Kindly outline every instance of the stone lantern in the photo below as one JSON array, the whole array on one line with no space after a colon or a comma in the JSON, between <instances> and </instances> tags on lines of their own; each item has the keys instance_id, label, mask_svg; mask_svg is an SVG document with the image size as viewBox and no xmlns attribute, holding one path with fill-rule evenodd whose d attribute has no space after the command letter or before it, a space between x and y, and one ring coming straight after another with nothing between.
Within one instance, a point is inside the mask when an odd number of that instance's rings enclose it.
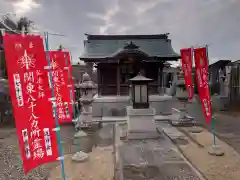
<instances>
[{"instance_id":1,"label":"stone lantern","mask_svg":"<svg viewBox=\"0 0 240 180\"><path fill-rule=\"evenodd\" d=\"M82 105L80 118L81 124L79 121L77 125L80 129L80 127L88 127L92 125L92 109L91 104L93 100L94 91L95 92L97 87L96 86L91 80L89 75L86 73L84 73L82 78L82 82L79 86L81 96L80 101L81 105Z\"/></svg>"},{"instance_id":2,"label":"stone lantern","mask_svg":"<svg viewBox=\"0 0 240 180\"><path fill-rule=\"evenodd\" d=\"M139 73L137 76L131 79L128 80L131 81L132 85L131 89L132 93L131 91L132 104L134 109L138 109L149 108L149 100L148 87L148 83L153 80L148 78L147 78L143 76Z\"/></svg>"},{"instance_id":3,"label":"stone lantern","mask_svg":"<svg viewBox=\"0 0 240 180\"><path fill-rule=\"evenodd\" d=\"M73 155L72 160L75 161L80 162L84 161L88 159L88 154L80 150L80 144L83 144L87 142L88 141L88 137L86 133L82 131L81 130L81 129L85 128L89 128L92 127L93 122L92 121L92 109L91 104L93 100L94 90L97 88L95 84L91 81L90 76L86 73L84 73L82 79L82 83L78 85L78 87L80 91L81 96L80 100L81 106L82 104L80 118L78 118L78 120L76 124L76 129L80 130L78 131L74 136L76 144L79 146L79 150Z\"/></svg>"},{"instance_id":4,"label":"stone lantern","mask_svg":"<svg viewBox=\"0 0 240 180\"><path fill-rule=\"evenodd\" d=\"M179 119L180 121L173 122L174 125L191 125L192 127L193 123L193 119L188 116L187 113L187 103L192 103L188 101L188 93L186 88L184 79L184 75L182 71L180 71L178 75L178 79L176 83L176 97L179 101L179 102L183 104L183 108L180 109L180 115Z\"/></svg>"},{"instance_id":5,"label":"stone lantern","mask_svg":"<svg viewBox=\"0 0 240 180\"><path fill-rule=\"evenodd\" d=\"M127 106L127 111L128 121L127 119L128 126L127 124L128 129L127 133L128 139L146 139L157 138L159 137L159 133L157 133L156 129L155 118L154 120L155 113L155 109L150 106L149 104L148 83L153 80L148 78L147 78L143 76L143 75L139 73L136 77L130 79L132 85L131 92L131 96L132 104L131 106Z\"/></svg>"}]
</instances>

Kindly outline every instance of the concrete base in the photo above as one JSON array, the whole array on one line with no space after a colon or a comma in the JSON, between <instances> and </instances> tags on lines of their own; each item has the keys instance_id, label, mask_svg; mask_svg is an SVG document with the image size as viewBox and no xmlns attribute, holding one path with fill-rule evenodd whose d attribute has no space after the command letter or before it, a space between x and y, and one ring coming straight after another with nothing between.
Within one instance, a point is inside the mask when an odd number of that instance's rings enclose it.
<instances>
[{"instance_id":1,"label":"concrete base","mask_svg":"<svg viewBox=\"0 0 240 180\"><path fill-rule=\"evenodd\" d=\"M177 121L171 121L171 123L173 126L186 127L190 127L194 126L194 123L192 119L181 119Z\"/></svg>"},{"instance_id":2,"label":"concrete base","mask_svg":"<svg viewBox=\"0 0 240 180\"><path fill-rule=\"evenodd\" d=\"M92 129L90 130L95 129L99 129L100 127L100 122L92 122L90 123L80 123L79 126L80 129L88 130Z\"/></svg>"},{"instance_id":3,"label":"concrete base","mask_svg":"<svg viewBox=\"0 0 240 180\"><path fill-rule=\"evenodd\" d=\"M88 160L89 156L88 154L81 151L80 151L76 153L72 156L72 161L79 162L83 162L87 160Z\"/></svg>"},{"instance_id":4,"label":"concrete base","mask_svg":"<svg viewBox=\"0 0 240 180\"><path fill-rule=\"evenodd\" d=\"M184 112L182 112L182 111L178 109L172 108L172 115L173 115L171 119L171 123L173 126L186 127L191 127L197 124L194 123L194 119L191 117L187 115L186 111Z\"/></svg>"},{"instance_id":5,"label":"concrete base","mask_svg":"<svg viewBox=\"0 0 240 180\"><path fill-rule=\"evenodd\" d=\"M82 132L81 130L77 132L74 136L74 138L78 138L87 137L87 135L83 130Z\"/></svg>"},{"instance_id":6,"label":"concrete base","mask_svg":"<svg viewBox=\"0 0 240 180\"><path fill-rule=\"evenodd\" d=\"M202 132L202 128L201 127L193 126L194 127L190 127L188 131L192 133L201 133Z\"/></svg>"},{"instance_id":7,"label":"concrete base","mask_svg":"<svg viewBox=\"0 0 240 180\"><path fill-rule=\"evenodd\" d=\"M223 156L225 154L221 147L216 145L215 145L211 146L211 147L208 152L210 155L215 156Z\"/></svg>"},{"instance_id":8,"label":"concrete base","mask_svg":"<svg viewBox=\"0 0 240 180\"><path fill-rule=\"evenodd\" d=\"M127 106L127 114L128 118L127 122L128 126L128 132L144 132L155 131L156 133L156 127L154 117L154 109L150 107L151 108L145 109L133 109L132 106Z\"/></svg>"},{"instance_id":9,"label":"concrete base","mask_svg":"<svg viewBox=\"0 0 240 180\"><path fill-rule=\"evenodd\" d=\"M150 107L151 108L145 109L133 109L132 106L128 106L127 109L128 120L127 121L128 126L127 131L127 138L130 139L153 139L158 138L160 137L156 129L156 126L154 117L155 113L155 109Z\"/></svg>"}]
</instances>

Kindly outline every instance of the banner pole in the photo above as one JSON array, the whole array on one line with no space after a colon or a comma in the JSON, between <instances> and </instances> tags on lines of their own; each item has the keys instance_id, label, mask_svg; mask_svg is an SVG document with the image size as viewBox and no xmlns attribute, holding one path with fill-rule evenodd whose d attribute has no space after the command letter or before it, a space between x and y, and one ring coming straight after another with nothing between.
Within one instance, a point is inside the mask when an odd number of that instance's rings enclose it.
<instances>
[{"instance_id":1,"label":"banner pole","mask_svg":"<svg viewBox=\"0 0 240 180\"><path fill-rule=\"evenodd\" d=\"M194 133L200 133L202 132L202 128L198 126L197 125L196 119L194 117L193 120L193 127L191 128L189 128L189 132ZM194 81L195 82L195 77L193 81L193 78L192 77L193 71L191 75L192 81L192 83L194 86L192 89L192 94L193 92L192 99L188 102L192 101L193 97L194 99L195 90L195 85ZM191 69L193 66L193 62L195 62L194 59L194 48L193 46L189 47L191 48L191 54L192 58L191 56L192 61L192 65Z\"/></svg>"},{"instance_id":2,"label":"banner pole","mask_svg":"<svg viewBox=\"0 0 240 180\"><path fill-rule=\"evenodd\" d=\"M74 121L76 117L77 118L79 123L80 119L80 112L77 106L76 110L75 108L77 103L77 101L75 105L73 102L74 102L73 97L73 93L75 92L74 89L75 91L74 87L70 87L70 95L72 103L73 112L74 116ZM68 77L69 79L72 78L70 73L68 61L68 57L66 52L64 52L65 56L65 64L68 68ZM80 138L77 138L77 140L75 140L75 142L77 146L76 150L78 151L76 152L80 152L81 151L81 147ZM74 97L76 97L75 95Z\"/></svg>"},{"instance_id":3,"label":"banner pole","mask_svg":"<svg viewBox=\"0 0 240 180\"><path fill-rule=\"evenodd\" d=\"M59 127L57 112L55 103L52 104L54 104L53 107L55 118L56 129L57 139L59 155L60 155L59 159L61 163L61 172L63 180L66 180L66 178L64 164L64 159L62 147L61 143L60 130L60 125ZM52 80L52 76L51 63L49 52L49 47L48 34L47 31L44 35L45 43L46 53L48 64L50 71L49 75L50 79L51 88L52 92L52 96L53 98L55 97L54 92L54 88Z\"/></svg>"},{"instance_id":4,"label":"banner pole","mask_svg":"<svg viewBox=\"0 0 240 180\"><path fill-rule=\"evenodd\" d=\"M221 151L223 150L219 147L221 146L217 146L216 141L216 135L215 122L216 120L214 116L213 115L213 110L212 99L211 92L211 88L210 86L209 91L211 99L211 103L212 115L211 126L213 137L213 145L209 152L207 152L211 155L218 156L222 156L224 155L224 151ZM208 67L209 65L208 49L208 45L204 46L206 47L206 54L208 62ZM209 68L208 70L208 77L209 75Z\"/></svg>"},{"instance_id":5,"label":"banner pole","mask_svg":"<svg viewBox=\"0 0 240 180\"><path fill-rule=\"evenodd\" d=\"M213 136L213 145L216 146L216 141L215 126L215 118L213 116L212 114L212 116L211 125L212 132ZM211 104L212 108L211 106L212 112L213 115L214 112L213 111L212 101L212 97L211 92L212 94L211 89L211 85L209 88L209 91L211 99ZM209 63L208 50L208 45L204 46L206 47L206 54L208 62L208 67L209 67ZM209 68L208 69L208 77L209 75Z\"/></svg>"}]
</instances>

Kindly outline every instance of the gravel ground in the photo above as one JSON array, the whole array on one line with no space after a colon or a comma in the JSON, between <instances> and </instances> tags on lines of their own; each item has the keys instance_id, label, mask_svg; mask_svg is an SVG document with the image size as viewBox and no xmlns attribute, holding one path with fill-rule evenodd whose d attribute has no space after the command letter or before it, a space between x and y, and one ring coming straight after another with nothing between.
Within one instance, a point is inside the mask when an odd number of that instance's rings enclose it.
<instances>
[{"instance_id":1,"label":"gravel ground","mask_svg":"<svg viewBox=\"0 0 240 180\"><path fill-rule=\"evenodd\" d=\"M45 180L49 177L49 172L55 167L59 165L59 162L48 163L30 171L27 175L24 175L22 165L20 154L18 146L18 140L16 132L17 131L13 128L1 128L0 131L0 180ZM64 152L64 154L68 154L73 153L75 152L75 148L72 144L72 139L74 132L74 130L72 126L63 126L61 129L61 136Z\"/></svg>"},{"instance_id":2,"label":"gravel ground","mask_svg":"<svg viewBox=\"0 0 240 180\"><path fill-rule=\"evenodd\" d=\"M22 165L21 158L18 145L18 139L15 128L4 128L0 128L0 180L47 180L51 171L61 164L58 162L54 162L39 166L31 171L26 175L24 175ZM88 144L81 144L81 148L85 149L90 146L95 146L102 147L111 146L112 142L112 125L105 125L102 129L95 134L95 135L90 132L89 136L90 138ZM61 139L64 155L74 154L78 148L76 145L73 145L73 137L76 132L72 125L61 126ZM89 149L92 150L92 148Z\"/></svg>"}]
</instances>

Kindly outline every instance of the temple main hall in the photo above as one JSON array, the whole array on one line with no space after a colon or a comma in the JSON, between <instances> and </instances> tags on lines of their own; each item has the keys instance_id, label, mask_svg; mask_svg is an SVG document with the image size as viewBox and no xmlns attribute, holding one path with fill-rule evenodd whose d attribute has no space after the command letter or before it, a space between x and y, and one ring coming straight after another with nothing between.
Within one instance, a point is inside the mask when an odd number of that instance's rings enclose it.
<instances>
[{"instance_id":1,"label":"temple main hall","mask_svg":"<svg viewBox=\"0 0 240 180\"><path fill-rule=\"evenodd\" d=\"M163 74L164 68L169 68L169 62L180 60L180 55L173 50L169 34L141 35L94 35L86 34L86 40L84 40L84 52L80 58L84 62L97 68L97 73L98 95L101 96L125 96L129 94L129 79L133 78L140 72L146 77L154 80L149 85L149 91L150 95L160 95L164 93L163 89L165 85Z\"/></svg>"}]
</instances>

